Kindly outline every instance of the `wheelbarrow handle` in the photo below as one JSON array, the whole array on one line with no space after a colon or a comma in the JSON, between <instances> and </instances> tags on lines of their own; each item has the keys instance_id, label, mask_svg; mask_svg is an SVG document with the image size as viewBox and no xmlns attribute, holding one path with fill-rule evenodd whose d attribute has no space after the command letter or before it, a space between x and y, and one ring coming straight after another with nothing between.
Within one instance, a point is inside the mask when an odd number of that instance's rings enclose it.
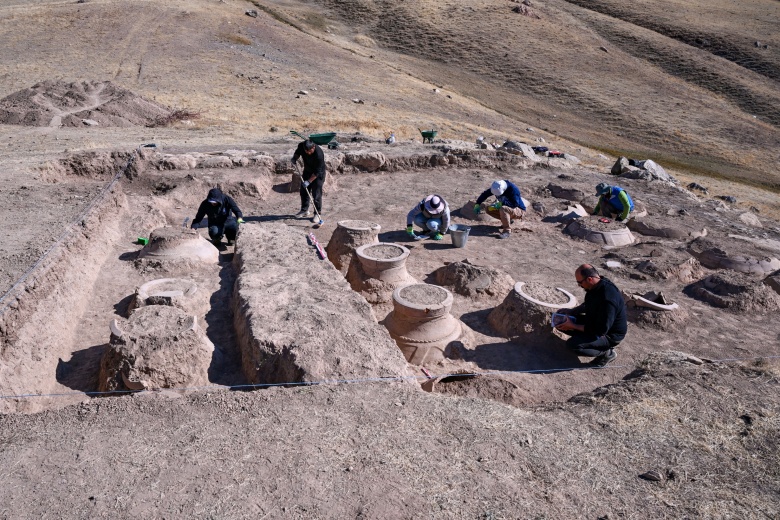
<instances>
[{"instance_id":1,"label":"wheelbarrow handle","mask_svg":"<svg viewBox=\"0 0 780 520\"><path fill-rule=\"evenodd\" d=\"M298 133L298 132L294 130L290 130L290 133L299 137L305 140L308 140L308 137L302 135Z\"/></svg>"}]
</instances>

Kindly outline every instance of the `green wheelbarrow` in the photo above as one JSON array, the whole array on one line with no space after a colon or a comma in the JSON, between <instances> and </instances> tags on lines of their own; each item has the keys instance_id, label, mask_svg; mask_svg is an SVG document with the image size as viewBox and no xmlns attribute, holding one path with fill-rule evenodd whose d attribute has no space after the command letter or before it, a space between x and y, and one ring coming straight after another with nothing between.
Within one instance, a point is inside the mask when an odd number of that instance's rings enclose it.
<instances>
[{"instance_id":1,"label":"green wheelbarrow","mask_svg":"<svg viewBox=\"0 0 780 520\"><path fill-rule=\"evenodd\" d=\"M423 138L423 143L425 143L427 139L428 143L432 143L434 138L438 135L436 130L428 130L424 131L418 128Z\"/></svg>"},{"instance_id":2,"label":"green wheelbarrow","mask_svg":"<svg viewBox=\"0 0 780 520\"><path fill-rule=\"evenodd\" d=\"M299 137L305 140L310 140L318 145L325 145L332 141L336 136L335 132L322 133L310 134L308 137L304 136L293 130L291 130L290 133Z\"/></svg>"}]
</instances>

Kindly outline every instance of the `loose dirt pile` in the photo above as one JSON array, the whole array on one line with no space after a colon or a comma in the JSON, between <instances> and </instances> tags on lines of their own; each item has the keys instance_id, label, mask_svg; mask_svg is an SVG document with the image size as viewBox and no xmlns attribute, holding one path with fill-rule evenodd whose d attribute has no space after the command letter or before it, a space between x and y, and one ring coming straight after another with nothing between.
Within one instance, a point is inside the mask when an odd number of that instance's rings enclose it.
<instances>
[{"instance_id":1,"label":"loose dirt pile","mask_svg":"<svg viewBox=\"0 0 780 520\"><path fill-rule=\"evenodd\" d=\"M452 286L455 293L471 298L497 298L504 297L512 288L515 282L506 273L489 266L480 266L471 264L467 259L459 262L453 262L438 269L435 273L436 283L440 285Z\"/></svg>"},{"instance_id":2,"label":"loose dirt pile","mask_svg":"<svg viewBox=\"0 0 780 520\"><path fill-rule=\"evenodd\" d=\"M35 126L69 126L73 127L94 126L111 126L118 127L141 126L151 126L167 124L174 110L143 98L110 82L87 81L67 83L60 81L44 81L26 89L14 93L0 100L0 124Z\"/></svg>"},{"instance_id":3,"label":"loose dirt pile","mask_svg":"<svg viewBox=\"0 0 780 520\"><path fill-rule=\"evenodd\" d=\"M695 297L715 307L731 309L738 312L773 313L780 310L780 296L768 286L748 275L736 272L726 271L710 275L700 281L690 285L685 289Z\"/></svg>"}]
</instances>

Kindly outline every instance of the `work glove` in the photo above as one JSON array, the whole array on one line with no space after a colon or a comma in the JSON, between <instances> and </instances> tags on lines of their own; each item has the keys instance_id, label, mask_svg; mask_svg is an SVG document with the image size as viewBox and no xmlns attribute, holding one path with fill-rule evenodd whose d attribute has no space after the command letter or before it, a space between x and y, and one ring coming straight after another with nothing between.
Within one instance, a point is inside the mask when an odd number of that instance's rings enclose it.
<instances>
[{"instance_id":1,"label":"work glove","mask_svg":"<svg viewBox=\"0 0 780 520\"><path fill-rule=\"evenodd\" d=\"M310 183L309 181L304 181L303 183L304 187L309 188L307 187L311 184Z\"/></svg>"},{"instance_id":2,"label":"work glove","mask_svg":"<svg viewBox=\"0 0 780 520\"><path fill-rule=\"evenodd\" d=\"M432 239L438 241L443 239L443 235L440 233L438 232L433 235Z\"/></svg>"},{"instance_id":3,"label":"work glove","mask_svg":"<svg viewBox=\"0 0 780 520\"><path fill-rule=\"evenodd\" d=\"M245 222L242 218L238 218L237 221L239 224L243 224Z\"/></svg>"},{"instance_id":4,"label":"work glove","mask_svg":"<svg viewBox=\"0 0 780 520\"><path fill-rule=\"evenodd\" d=\"M407 234L412 238L416 238L417 236L414 232L413 227L412 225L408 225L406 229Z\"/></svg>"},{"instance_id":5,"label":"work glove","mask_svg":"<svg viewBox=\"0 0 780 520\"><path fill-rule=\"evenodd\" d=\"M503 205L500 201L496 201L491 207L496 210L499 210Z\"/></svg>"},{"instance_id":6,"label":"work glove","mask_svg":"<svg viewBox=\"0 0 780 520\"><path fill-rule=\"evenodd\" d=\"M475 214L479 214L482 212L482 208L481 204L475 204L474 209Z\"/></svg>"}]
</instances>

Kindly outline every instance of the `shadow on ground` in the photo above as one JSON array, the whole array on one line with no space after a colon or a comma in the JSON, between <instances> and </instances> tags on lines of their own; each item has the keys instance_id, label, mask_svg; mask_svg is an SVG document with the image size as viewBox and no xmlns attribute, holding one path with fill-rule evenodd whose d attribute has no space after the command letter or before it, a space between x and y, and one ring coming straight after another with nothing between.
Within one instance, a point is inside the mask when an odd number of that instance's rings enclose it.
<instances>
[{"instance_id":1,"label":"shadow on ground","mask_svg":"<svg viewBox=\"0 0 780 520\"><path fill-rule=\"evenodd\" d=\"M74 352L68 362L64 361L60 358L57 365L55 376L57 381L61 384L73 390L85 392L92 392L97 390L98 377L100 368L100 361L109 344L101 344Z\"/></svg>"},{"instance_id":2,"label":"shadow on ground","mask_svg":"<svg viewBox=\"0 0 780 520\"><path fill-rule=\"evenodd\" d=\"M576 355L567 349L561 340L555 341L551 340L519 343L507 341L490 343L479 345L472 350L464 350L463 355L464 361L472 362L481 368L487 370L514 372L551 373L581 368L585 366Z\"/></svg>"}]
</instances>

